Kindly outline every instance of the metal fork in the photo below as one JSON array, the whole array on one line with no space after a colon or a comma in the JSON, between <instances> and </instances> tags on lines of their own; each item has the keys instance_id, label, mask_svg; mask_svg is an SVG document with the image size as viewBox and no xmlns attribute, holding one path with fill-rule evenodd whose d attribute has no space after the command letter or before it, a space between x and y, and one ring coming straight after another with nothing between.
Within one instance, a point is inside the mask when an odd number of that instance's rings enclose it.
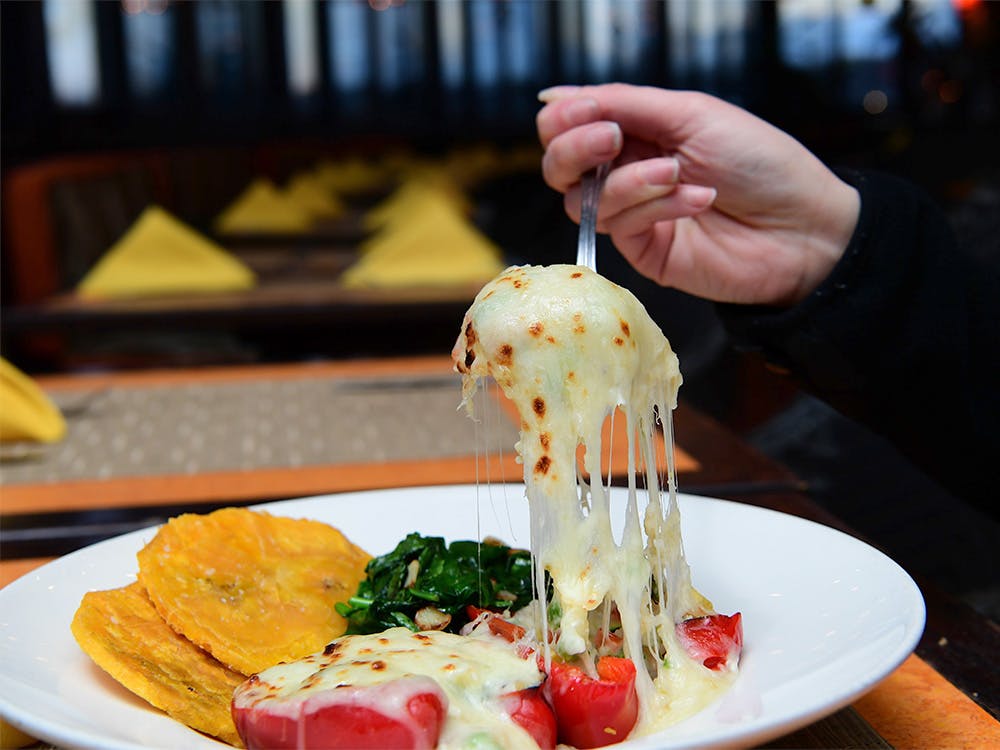
<instances>
[{"instance_id":1,"label":"metal fork","mask_svg":"<svg viewBox=\"0 0 1000 750\"><path fill-rule=\"evenodd\" d=\"M584 175L581 181L581 210L580 229L577 254L577 265L585 266L596 272L596 227L599 199L602 188L610 167L609 163L605 162Z\"/></svg>"}]
</instances>

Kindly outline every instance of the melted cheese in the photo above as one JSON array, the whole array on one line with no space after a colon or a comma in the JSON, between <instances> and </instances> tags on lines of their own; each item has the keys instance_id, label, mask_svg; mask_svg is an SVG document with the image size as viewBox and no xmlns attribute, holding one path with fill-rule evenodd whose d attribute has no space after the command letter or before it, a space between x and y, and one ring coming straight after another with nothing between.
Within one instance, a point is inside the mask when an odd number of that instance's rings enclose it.
<instances>
[{"instance_id":1,"label":"melted cheese","mask_svg":"<svg viewBox=\"0 0 1000 750\"><path fill-rule=\"evenodd\" d=\"M711 612L711 605L693 588L681 541L679 512L675 500L671 414L682 379L676 354L640 302L629 292L582 266L510 267L482 289L467 313L452 355L463 377L464 400L470 408L478 379L491 375L521 414L521 433L516 448L522 462L531 519L531 547L536 566L536 591L544 591L544 572L549 571L560 614L558 650L592 660L597 629L607 625L612 610L620 613L625 653L636 665L641 711L637 733L644 733L689 714L706 703L728 677L704 669L691 660L676 641L675 624L686 616ZM624 413L629 433L629 497L624 530L619 540L613 535L608 490L601 481L602 424L618 407ZM659 418L667 439L668 478L666 492L661 491L655 460L653 436ZM539 606L536 637L547 646L547 606ZM641 509L636 474L643 477L649 499ZM577 450L584 446L584 472L578 471Z\"/></svg>"},{"instance_id":2,"label":"melted cheese","mask_svg":"<svg viewBox=\"0 0 1000 750\"><path fill-rule=\"evenodd\" d=\"M475 738L488 738L505 748L536 748L530 736L506 716L497 700L501 695L540 685L544 676L533 661L519 656L507 641L478 631L469 637L434 630L418 634L401 627L376 634L344 636L330 644L324 651L293 662L279 664L264 671L238 688L235 699L241 707L251 707L267 699L270 711L298 718L307 705L311 712L320 706L345 703L367 706L405 722L412 721L405 709L410 698L419 693L436 692L447 707L447 717L438 748L463 747Z\"/></svg>"}]
</instances>

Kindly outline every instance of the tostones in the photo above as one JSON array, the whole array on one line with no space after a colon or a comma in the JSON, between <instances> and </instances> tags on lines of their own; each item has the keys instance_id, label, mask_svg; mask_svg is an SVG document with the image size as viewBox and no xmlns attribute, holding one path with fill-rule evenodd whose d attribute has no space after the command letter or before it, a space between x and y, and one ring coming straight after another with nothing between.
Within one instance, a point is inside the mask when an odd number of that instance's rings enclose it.
<instances>
[{"instance_id":1,"label":"tostones","mask_svg":"<svg viewBox=\"0 0 1000 750\"><path fill-rule=\"evenodd\" d=\"M241 508L227 508L205 515L186 514L170 520L138 554L139 578L160 615L173 629L236 671L251 675L282 661L293 660L322 649L327 643L344 633L347 624L333 606L354 595L370 556L333 527L317 521L287 518Z\"/></svg>"},{"instance_id":2,"label":"tostones","mask_svg":"<svg viewBox=\"0 0 1000 750\"><path fill-rule=\"evenodd\" d=\"M71 624L72 633L83 650L100 667L125 687L175 719L195 729L237 746L242 746L231 716L230 702L234 690L246 677L229 669L168 627L152 605L140 583L134 583L120 589L87 592Z\"/></svg>"}]
</instances>

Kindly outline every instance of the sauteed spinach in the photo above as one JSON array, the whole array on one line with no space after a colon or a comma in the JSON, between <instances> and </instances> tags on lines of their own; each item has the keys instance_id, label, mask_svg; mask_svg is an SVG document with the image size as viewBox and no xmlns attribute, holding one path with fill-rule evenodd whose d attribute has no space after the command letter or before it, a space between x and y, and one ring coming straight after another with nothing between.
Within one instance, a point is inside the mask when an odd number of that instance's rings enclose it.
<instances>
[{"instance_id":1,"label":"sauteed spinach","mask_svg":"<svg viewBox=\"0 0 1000 750\"><path fill-rule=\"evenodd\" d=\"M465 609L469 605L486 609L515 611L529 603L533 597L530 553L492 541L456 541L448 545L441 537L425 537L412 532L388 554L373 558L366 567L366 578L360 583L356 595L336 606L337 612L348 620L348 633L371 633L402 625L412 630L440 629L457 632L469 619Z\"/></svg>"}]
</instances>

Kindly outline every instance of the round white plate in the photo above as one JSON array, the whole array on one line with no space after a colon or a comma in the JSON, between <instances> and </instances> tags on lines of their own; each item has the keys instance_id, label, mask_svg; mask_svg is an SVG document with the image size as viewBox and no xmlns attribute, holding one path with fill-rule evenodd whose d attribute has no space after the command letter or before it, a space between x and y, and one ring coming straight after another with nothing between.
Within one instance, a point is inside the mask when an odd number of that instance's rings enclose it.
<instances>
[{"instance_id":1,"label":"round white plate","mask_svg":"<svg viewBox=\"0 0 1000 750\"><path fill-rule=\"evenodd\" d=\"M871 547L841 532L787 515L727 501L681 495L683 537L695 584L724 613L743 612L745 647L738 679L725 695L698 714L658 734L620 745L630 748L748 747L797 729L847 705L894 670L913 649L923 629L925 609L918 587L896 563ZM170 719L112 681L83 654L70 633L70 621L85 591L123 586L136 578L136 553L156 532L149 528L87 547L42 567L0 590L0 714L24 731L62 747L108 750L144 748L226 748ZM411 530L455 540L494 534L516 547L529 545L527 508L522 485L426 487L344 494L275 503L264 507L277 514L328 521L374 555L387 552ZM626 494L615 491L616 503Z\"/></svg>"}]
</instances>

